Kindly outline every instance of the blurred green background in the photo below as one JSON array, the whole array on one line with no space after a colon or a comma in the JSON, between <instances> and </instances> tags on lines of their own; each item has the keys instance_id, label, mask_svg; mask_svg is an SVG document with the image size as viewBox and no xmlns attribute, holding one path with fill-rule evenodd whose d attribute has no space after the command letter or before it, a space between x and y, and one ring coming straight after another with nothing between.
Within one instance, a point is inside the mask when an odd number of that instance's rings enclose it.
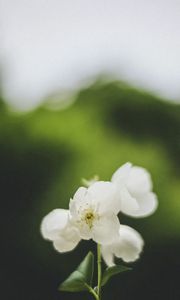
<instances>
[{"instance_id":1,"label":"blurred green background","mask_svg":"<svg viewBox=\"0 0 180 300\"><path fill-rule=\"evenodd\" d=\"M80 184L82 177L89 178L96 174L103 180L108 180L116 169L124 163L128 161L146 168L151 172L154 184L154 190L157 194L159 199L159 206L157 212L150 217L142 219L134 219L120 215L121 222L134 227L142 234L145 240L145 248L140 260L132 265L133 271L118 276L109 283L104 290L103 300L157 299L180 300L180 180L180 106L163 101L145 92L134 89L120 82L105 83L97 82L90 87L79 92L76 96L76 101L69 108L54 111L47 108L45 104L33 112L25 113L14 113L10 111L2 99L0 103L0 150L1 216L3 239L1 244L2 252L1 257L3 261L1 271L4 293L3 300L51 300L92 299L91 295L85 294L58 293L57 287L78 264L86 254L89 249L95 250L93 242L81 242L73 252L64 254L59 254L52 248L52 244L42 239L39 228L42 218L51 210L58 207L68 208L69 200Z\"/></svg>"}]
</instances>

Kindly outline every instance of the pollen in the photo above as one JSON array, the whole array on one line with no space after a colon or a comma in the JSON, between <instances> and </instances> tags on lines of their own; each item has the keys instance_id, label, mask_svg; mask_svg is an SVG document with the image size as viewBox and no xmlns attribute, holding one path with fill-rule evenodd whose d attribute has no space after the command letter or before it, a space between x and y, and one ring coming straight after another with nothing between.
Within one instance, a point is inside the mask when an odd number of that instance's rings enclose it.
<instances>
[{"instance_id":1,"label":"pollen","mask_svg":"<svg viewBox=\"0 0 180 300\"><path fill-rule=\"evenodd\" d=\"M93 228L93 223L96 217L93 211L94 210L88 209L85 211L84 218L84 220L91 230L92 226Z\"/></svg>"}]
</instances>

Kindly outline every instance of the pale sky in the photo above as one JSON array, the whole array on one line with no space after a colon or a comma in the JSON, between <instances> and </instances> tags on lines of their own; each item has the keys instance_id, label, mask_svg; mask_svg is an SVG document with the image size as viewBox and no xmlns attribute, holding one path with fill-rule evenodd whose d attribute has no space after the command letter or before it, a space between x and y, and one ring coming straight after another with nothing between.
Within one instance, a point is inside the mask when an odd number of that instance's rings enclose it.
<instances>
[{"instance_id":1,"label":"pale sky","mask_svg":"<svg viewBox=\"0 0 180 300\"><path fill-rule=\"evenodd\" d=\"M0 47L1 83L4 95L9 103L15 107L22 109L32 108L42 101L45 96L58 91L75 90L85 85L101 73L112 74L114 78L126 80L132 84L174 101L180 102L180 0L67 0L0 0Z\"/></svg>"}]
</instances>

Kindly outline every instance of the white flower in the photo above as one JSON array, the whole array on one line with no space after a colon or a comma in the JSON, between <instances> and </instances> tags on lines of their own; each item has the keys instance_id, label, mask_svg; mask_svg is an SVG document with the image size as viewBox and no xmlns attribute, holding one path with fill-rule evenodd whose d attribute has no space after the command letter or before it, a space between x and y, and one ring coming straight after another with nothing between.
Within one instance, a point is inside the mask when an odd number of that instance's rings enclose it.
<instances>
[{"instance_id":1,"label":"white flower","mask_svg":"<svg viewBox=\"0 0 180 300\"><path fill-rule=\"evenodd\" d=\"M92 239L103 246L102 251L103 256L108 265L113 264L113 259L114 255L121 258L126 261L132 261L138 258L143 246L143 242L141 236L133 229L125 225L121 225L117 216L120 211L128 215L136 217L140 217L149 215L153 213L157 206L157 200L156 196L152 191L152 183L150 175L145 169L138 167L133 167L130 163L126 163L116 171L112 177L112 182L99 181L91 183L89 187L80 187L70 201L69 210L59 209L55 209L44 218L41 225L41 232L44 238L53 242L54 248L60 252L65 252L74 249L81 239L87 240Z\"/></svg>"},{"instance_id":2,"label":"white flower","mask_svg":"<svg viewBox=\"0 0 180 300\"><path fill-rule=\"evenodd\" d=\"M80 237L87 240L92 239L96 242L102 244L106 244L110 243L117 238L120 224L117 215L120 209L120 203L117 194L116 186L110 182L106 182L100 181L92 184L89 188L81 187L79 188L70 203L70 210L71 220L72 224L78 228Z\"/></svg>"},{"instance_id":3,"label":"white flower","mask_svg":"<svg viewBox=\"0 0 180 300\"><path fill-rule=\"evenodd\" d=\"M126 163L115 172L112 177L111 181L117 186L120 200L121 204L121 211L126 214L131 216L138 217L143 217L147 216L151 214L156 210L157 206L157 199L156 195L152 191L152 182L150 174L148 173L146 169L140 167L134 166L130 163Z\"/></svg>"},{"instance_id":4,"label":"white flower","mask_svg":"<svg viewBox=\"0 0 180 300\"><path fill-rule=\"evenodd\" d=\"M107 265L107 266L111 267L111 266L115 265L114 260L115 256L119 258L120 258L126 262L132 262L138 259L143 248L144 242L141 236L137 231L130 227L125 225L121 225L119 231L119 236L117 240L115 241L110 245L103 245L101 248L101 253L104 260Z\"/></svg>"},{"instance_id":5,"label":"white flower","mask_svg":"<svg viewBox=\"0 0 180 300\"><path fill-rule=\"evenodd\" d=\"M93 184L88 188L82 187L79 188L70 202L70 210L60 209L55 209L42 219L41 228L41 232L44 238L53 242L54 248L60 252L65 252L74 249L81 239L87 240L92 238L96 242L102 244L110 243L119 236L118 235L120 224L117 215L120 209L120 203L117 194L116 186L110 182L102 182L100 181Z\"/></svg>"},{"instance_id":6,"label":"white flower","mask_svg":"<svg viewBox=\"0 0 180 300\"><path fill-rule=\"evenodd\" d=\"M72 226L70 222L69 221L69 211L64 209L55 209L46 216L44 218L42 221L41 226L41 232L44 238L49 240L52 241L54 246L57 251L62 252L70 251L74 249L77 245L81 239L76 228Z\"/></svg>"}]
</instances>

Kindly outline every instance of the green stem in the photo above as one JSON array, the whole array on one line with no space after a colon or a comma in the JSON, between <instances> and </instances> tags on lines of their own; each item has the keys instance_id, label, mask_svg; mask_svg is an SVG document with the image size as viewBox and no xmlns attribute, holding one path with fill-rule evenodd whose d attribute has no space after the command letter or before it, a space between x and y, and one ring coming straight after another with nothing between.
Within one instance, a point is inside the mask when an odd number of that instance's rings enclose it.
<instances>
[{"instance_id":1,"label":"green stem","mask_svg":"<svg viewBox=\"0 0 180 300\"><path fill-rule=\"evenodd\" d=\"M93 289L93 287L92 289L89 285L89 292L93 295L96 300L100 300L99 297Z\"/></svg>"},{"instance_id":2,"label":"green stem","mask_svg":"<svg viewBox=\"0 0 180 300\"><path fill-rule=\"evenodd\" d=\"M102 274L101 265L101 247L98 243L97 245L97 262L98 276L98 280L97 291L98 299L101 300L101 278Z\"/></svg>"}]
</instances>

